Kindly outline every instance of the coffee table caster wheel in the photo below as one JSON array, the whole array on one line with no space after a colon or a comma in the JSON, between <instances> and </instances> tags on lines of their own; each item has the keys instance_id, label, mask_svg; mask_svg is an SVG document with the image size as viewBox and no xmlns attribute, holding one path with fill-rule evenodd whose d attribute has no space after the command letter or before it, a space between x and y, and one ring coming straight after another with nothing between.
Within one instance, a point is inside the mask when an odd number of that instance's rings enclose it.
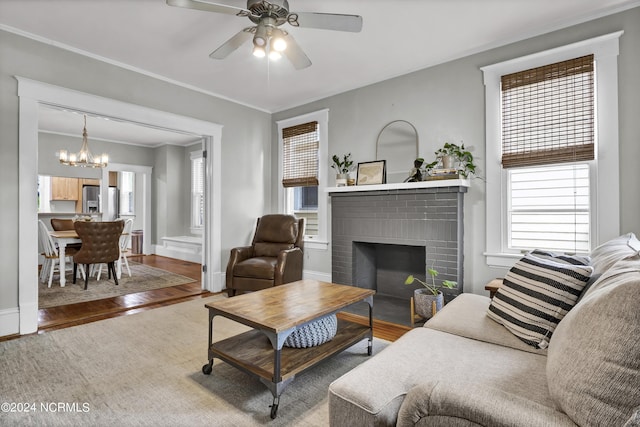
<instances>
[{"instance_id":1,"label":"coffee table caster wheel","mask_svg":"<svg viewBox=\"0 0 640 427\"><path fill-rule=\"evenodd\" d=\"M276 418L279 404L279 399L278 397L274 397L273 403L271 406L271 411L270 415L271 419L275 419Z\"/></svg>"},{"instance_id":2,"label":"coffee table caster wheel","mask_svg":"<svg viewBox=\"0 0 640 427\"><path fill-rule=\"evenodd\" d=\"M212 370L212 364L210 363L203 365L202 370L202 372L206 375L207 375L211 374Z\"/></svg>"}]
</instances>

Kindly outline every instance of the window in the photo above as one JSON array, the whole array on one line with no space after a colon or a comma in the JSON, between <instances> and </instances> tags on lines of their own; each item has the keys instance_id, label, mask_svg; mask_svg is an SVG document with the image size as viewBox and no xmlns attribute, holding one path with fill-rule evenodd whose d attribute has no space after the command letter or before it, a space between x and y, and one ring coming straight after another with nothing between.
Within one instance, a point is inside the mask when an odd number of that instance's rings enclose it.
<instances>
[{"instance_id":1,"label":"window","mask_svg":"<svg viewBox=\"0 0 640 427\"><path fill-rule=\"evenodd\" d=\"M507 172L507 198L506 245L509 250L530 250L536 248L577 252L588 252L590 239L589 214L590 207L589 174L589 164L576 164L578 160L589 161L594 159L594 91L593 54L501 76L502 166ZM562 165L541 168L537 165Z\"/></svg>"},{"instance_id":2,"label":"window","mask_svg":"<svg viewBox=\"0 0 640 427\"><path fill-rule=\"evenodd\" d=\"M283 212L305 218L305 238L307 247L321 249L326 249L327 245L326 196L322 190L326 185L326 173L322 173L327 166L327 132L328 110L322 111L278 122L281 180L282 185L279 194Z\"/></svg>"},{"instance_id":3,"label":"window","mask_svg":"<svg viewBox=\"0 0 640 427\"><path fill-rule=\"evenodd\" d=\"M120 188L119 215L131 215L135 214L135 202L134 198L135 184L135 172L119 172Z\"/></svg>"},{"instance_id":4,"label":"window","mask_svg":"<svg viewBox=\"0 0 640 427\"><path fill-rule=\"evenodd\" d=\"M619 235L619 220L617 100L617 63L618 41L622 31L483 68L486 92L487 216L487 263L492 266L510 267L522 251L539 248L568 252L587 252L601 242Z\"/></svg>"},{"instance_id":5,"label":"window","mask_svg":"<svg viewBox=\"0 0 640 427\"><path fill-rule=\"evenodd\" d=\"M508 203L507 228L509 232L508 240L509 249L526 250L537 248L563 252L590 252L590 200L589 165L585 164L568 164L539 167L508 169Z\"/></svg>"},{"instance_id":6,"label":"window","mask_svg":"<svg viewBox=\"0 0 640 427\"><path fill-rule=\"evenodd\" d=\"M204 225L204 159L201 151L191 152L191 226L192 232L200 230L201 231Z\"/></svg>"}]
</instances>

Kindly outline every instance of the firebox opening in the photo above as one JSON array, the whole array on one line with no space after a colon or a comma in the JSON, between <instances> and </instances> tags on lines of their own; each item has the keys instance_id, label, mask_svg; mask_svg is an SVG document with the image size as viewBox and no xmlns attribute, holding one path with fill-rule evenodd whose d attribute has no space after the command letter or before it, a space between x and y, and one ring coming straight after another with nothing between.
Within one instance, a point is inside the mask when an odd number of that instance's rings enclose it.
<instances>
[{"instance_id":1,"label":"firebox opening","mask_svg":"<svg viewBox=\"0 0 640 427\"><path fill-rule=\"evenodd\" d=\"M418 246L361 242L353 241L352 271L352 284L359 287L377 290L374 296L374 318L398 324L410 326L410 300L417 285L404 285L406 278L411 274L424 279L426 269L425 264L426 251L424 246ZM367 316L366 307L355 305L346 310L357 314Z\"/></svg>"}]
</instances>

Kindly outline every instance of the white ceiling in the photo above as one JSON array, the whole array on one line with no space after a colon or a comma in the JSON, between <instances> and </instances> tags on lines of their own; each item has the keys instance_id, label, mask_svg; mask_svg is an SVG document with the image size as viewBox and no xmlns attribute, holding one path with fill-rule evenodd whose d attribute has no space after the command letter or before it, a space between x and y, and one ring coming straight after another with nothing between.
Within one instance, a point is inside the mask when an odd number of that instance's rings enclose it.
<instances>
[{"instance_id":1,"label":"white ceiling","mask_svg":"<svg viewBox=\"0 0 640 427\"><path fill-rule=\"evenodd\" d=\"M209 54L241 29L252 25L248 18L167 6L165 0L0 0L0 28L16 32L166 80L269 112L275 112L437 64L639 5L640 0L312 0L289 0L291 11L355 14L363 16L363 32L352 33L285 26L313 63L309 68L297 70L284 58L276 63L252 57L250 41L224 60L210 60ZM245 0L217 0L216 2L245 8Z\"/></svg>"}]
</instances>

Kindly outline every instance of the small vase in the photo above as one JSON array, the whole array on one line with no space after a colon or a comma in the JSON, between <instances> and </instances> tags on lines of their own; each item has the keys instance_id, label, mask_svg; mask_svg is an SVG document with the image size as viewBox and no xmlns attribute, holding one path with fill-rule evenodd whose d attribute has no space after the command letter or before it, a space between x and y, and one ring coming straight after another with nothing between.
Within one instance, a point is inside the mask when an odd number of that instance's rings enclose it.
<instances>
[{"instance_id":1,"label":"small vase","mask_svg":"<svg viewBox=\"0 0 640 427\"><path fill-rule=\"evenodd\" d=\"M454 166L454 157L449 155L444 155L446 156L442 156L441 161L442 159L442 164L444 169L452 169Z\"/></svg>"},{"instance_id":2,"label":"small vase","mask_svg":"<svg viewBox=\"0 0 640 427\"><path fill-rule=\"evenodd\" d=\"M444 298L442 292L438 292L435 296L431 291L425 288L424 288L414 290L414 296L415 310L418 315L426 319L431 319L433 311L432 307L433 305L434 300L436 304L436 312L443 308L444 302Z\"/></svg>"},{"instance_id":3,"label":"small vase","mask_svg":"<svg viewBox=\"0 0 640 427\"><path fill-rule=\"evenodd\" d=\"M337 174L336 177L336 187L342 187L347 185L347 181L348 175L346 174Z\"/></svg>"}]
</instances>

